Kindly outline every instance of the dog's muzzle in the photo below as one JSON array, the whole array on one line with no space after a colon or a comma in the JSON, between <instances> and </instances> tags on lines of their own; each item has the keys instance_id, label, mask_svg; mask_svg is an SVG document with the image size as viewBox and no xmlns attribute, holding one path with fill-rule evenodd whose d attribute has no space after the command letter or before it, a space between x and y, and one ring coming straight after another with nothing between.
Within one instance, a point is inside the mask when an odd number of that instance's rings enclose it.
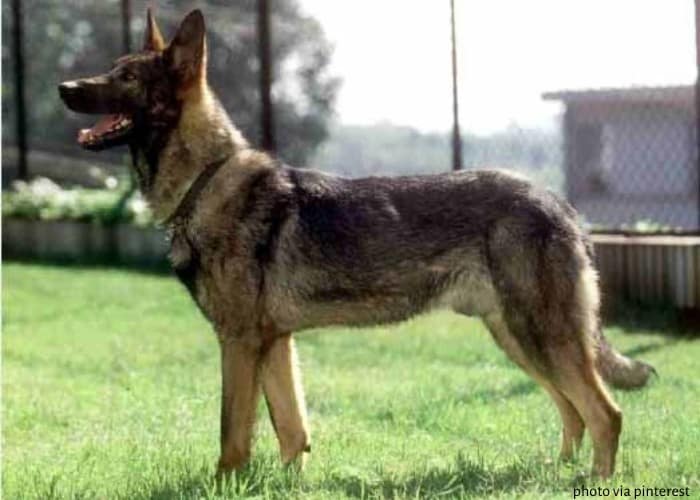
<instances>
[{"instance_id":1,"label":"dog's muzzle","mask_svg":"<svg viewBox=\"0 0 700 500\"><path fill-rule=\"evenodd\" d=\"M76 112L90 114L99 114L112 113L116 111L113 107L108 104L115 102L110 81L107 76L102 75L96 77L63 82L58 87L59 95L68 108Z\"/></svg>"}]
</instances>

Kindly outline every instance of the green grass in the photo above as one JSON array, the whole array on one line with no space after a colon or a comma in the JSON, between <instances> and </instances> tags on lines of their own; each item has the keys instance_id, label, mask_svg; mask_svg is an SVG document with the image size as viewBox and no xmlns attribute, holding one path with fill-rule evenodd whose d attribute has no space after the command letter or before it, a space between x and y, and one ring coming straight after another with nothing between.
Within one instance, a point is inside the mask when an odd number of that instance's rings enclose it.
<instances>
[{"instance_id":1,"label":"green grass","mask_svg":"<svg viewBox=\"0 0 700 500\"><path fill-rule=\"evenodd\" d=\"M2 498L209 498L247 496L283 498L415 498L450 497L571 498L574 484L597 484L584 478L591 460L588 439L576 464L563 466L557 462L559 423L555 407L541 391L497 349L479 321L439 312L395 326L356 330L338 328L300 334L298 340L310 414L313 450L307 470L300 478L280 467L270 422L262 405L253 462L224 491L218 491L212 478L218 451L219 360L216 340L183 289L172 278L118 270L69 268L6 264L3 269L2 408ZM607 334L619 348L654 363L662 377L644 391L614 394L626 413L616 476L603 486L689 487L692 496L700 493L700 341L662 334L667 332L608 328Z\"/></svg>"}]
</instances>

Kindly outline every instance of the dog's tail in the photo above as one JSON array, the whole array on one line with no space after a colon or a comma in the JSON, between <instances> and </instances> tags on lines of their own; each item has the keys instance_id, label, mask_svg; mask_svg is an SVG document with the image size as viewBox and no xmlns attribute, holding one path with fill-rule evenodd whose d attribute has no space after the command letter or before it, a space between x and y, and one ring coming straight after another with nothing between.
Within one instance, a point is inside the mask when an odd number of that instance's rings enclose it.
<instances>
[{"instance_id":1,"label":"dog's tail","mask_svg":"<svg viewBox=\"0 0 700 500\"><path fill-rule=\"evenodd\" d=\"M641 388L645 386L652 374L658 376L654 367L647 363L629 358L618 352L608 341L603 333L599 315L593 330L593 342L596 352L596 369L603 379L614 388L625 390L632 390ZM595 261L594 247L590 238L585 235L583 240L589 264L593 269ZM599 296L597 278L594 285L589 282L589 286L595 290L594 296Z\"/></svg>"},{"instance_id":2,"label":"dog's tail","mask_svg":"<svg viewBox=\"0 0 700 500\"><path fill-rule=\"evenodd\" d=\"M632 390L641 388L645 386L652 374L657 375L656 371L653 366L642 361L634 360L623 355L616 350L610 344L604 336L600 327L597 334L596 345L597 349L596 364L597 370L605 381L615 388L626 390Z\"/></svg>"}]
</instances>

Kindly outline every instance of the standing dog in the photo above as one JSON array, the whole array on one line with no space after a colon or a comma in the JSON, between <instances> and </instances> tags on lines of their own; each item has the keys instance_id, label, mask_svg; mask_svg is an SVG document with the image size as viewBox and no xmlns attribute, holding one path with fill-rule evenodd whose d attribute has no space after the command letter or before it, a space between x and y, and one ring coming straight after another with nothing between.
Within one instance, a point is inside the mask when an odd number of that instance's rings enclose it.
<instances>
[{"instance_id":1,"label":"standing dog","mask_svg":"<svg viewBox=\"0 0 700 500\"><path fill-rule=\"evenodd\" d=\"M340 324L367 325L398 321L427 310L442 308L482 317L500 348L551 395L564 423L560 457L570 459L588 427L594 444L593 473L605 477L613 473L623 417L601 380L623 389L644 386L653 368L621 356L603 339L599 319L599 291L589 242L578 227L574 210L565 202L519 178L497 171L473 171L453 174L352 180L280 165L266 154L252 149L230 121L207 85L205 27L202 12L195 10L186 17L167 47L149 11L143 52L119 58L110 73L60 84L59 92L67 107L81 113L106 114L94 127L80 131L77 142L93 151L125 144L131 149L139 185L158 219L164 222L171 234L170 260L177 274L216 331L221 348L222 390L220 475L241 467L249 459L257 398L262 388L280 445L282 462L302 464L310 446L304 399L291 332L307 328Z\"/></svg>"}]
</instances>

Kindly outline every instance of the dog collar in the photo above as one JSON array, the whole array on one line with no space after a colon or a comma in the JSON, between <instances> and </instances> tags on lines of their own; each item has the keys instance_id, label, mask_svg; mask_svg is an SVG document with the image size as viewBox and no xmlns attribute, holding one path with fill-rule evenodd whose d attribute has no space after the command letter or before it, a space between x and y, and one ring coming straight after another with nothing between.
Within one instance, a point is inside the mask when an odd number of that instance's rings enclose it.
<instances>
[{"instance_id":1,"label":"dog collar","mask_svg":"<svg viewBox=\"0 0 700 500\"><path fill-rule=\"evenodd\" d=\"M190 186L188 190L173 213L163 222L167 226L174 226L185 221L191 213L195 206L200 193L205 188L208 183L230 157L227 156L206 165L204 169Z\"/></svg>"}]
</instances>

